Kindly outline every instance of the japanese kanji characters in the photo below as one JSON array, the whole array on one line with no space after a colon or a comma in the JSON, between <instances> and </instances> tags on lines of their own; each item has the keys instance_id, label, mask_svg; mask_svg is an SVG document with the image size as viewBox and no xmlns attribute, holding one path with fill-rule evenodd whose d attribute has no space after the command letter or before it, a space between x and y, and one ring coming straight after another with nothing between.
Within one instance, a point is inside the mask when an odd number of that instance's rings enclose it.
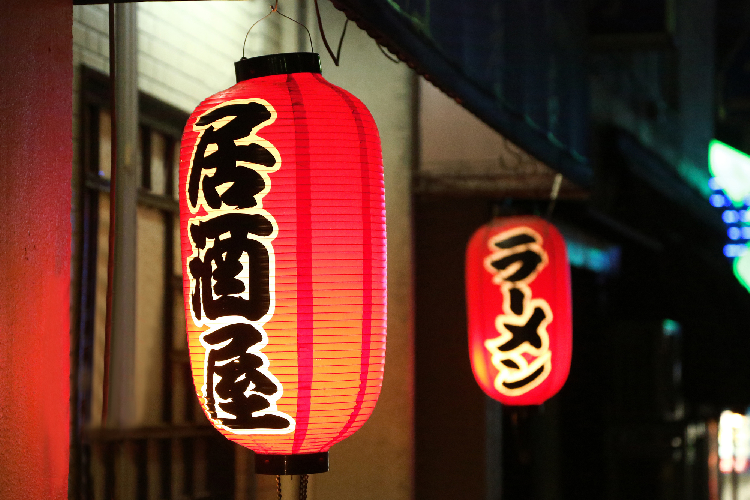
<instances>
[{"instance_id":1,"label":"japanese kanji characters","mask_svg":"<svg viewBox=\"0 0 750 500\"><path fill-rule=\"evenodd\" d=\"M192 297L192 308L197 323L204 319L215 320L224 316L241 316L250 321L258 321L268 313L270 308L270 255L273 248L266 242L273 234L273 228L270 220L261 214L229 212L201 221L190 224L190 237L198 253L188 264L191 277L196 281ZM247 284L237 277L243 272L243 263L249 275Z\"/></svg>"},{"instance_id":2,"label":"japanese kanji characters","mask_svg":"<svg viewBox=\"0 0 750 500\"><path fill-rule=\"evenodd\" d=\"M279 154L271 144L254 134L257 130L273 122L276 118L276 114L267 102L260 100L237 100L224 103L203 114L194 124L193 129L202 132L196 144L188 178L187 193L191 210L203 205L208 209L218 210L223 206L243 209L255 206L270 187L270 182L265 172L278 170Z\"/></svg>"},{"instance_id":3,"label":"japanese kanji characters","mask_svg":"<svg viewBox=\"0 0 750 500\"><path fill-rule=\"evenodd\" d=\"M242 59L235 63L237 84L209 96L196 107L185 124L180 149L179 188L181 261L186 331L190 368L197 398L212 425L229 440L256 452L256 473L289 474L325 472L329 448L357 431L371 415L382 386L387 328L385 191L379 134L373 116L356 97L322 78L318 53L299 52Z\"/></svg>"},{"instance_id":4,"label":"japanese kanji characters","mask_svg":"<svg viewBox=\"0 0 750 500\"><path fill-rule=\"evenodd\" d=\"M204 112L193 125L193 130L199 133L189 167L185 194L191 214L187 232L193 251L187 263L190 286L190 311L194 324L208 328L199 339L205 350L205 382L202 389L208 415L216 424L239 434L293 432L295 420L276 409L276 403L284 390L269 367L269 361L262 351L269 341L262 325L273 315L275 300L274 290L275 264L273 240L279 233L274 216L263 209L262 198L269 192L271 184L268 173L280 169L281 159L275 147L257 135L258 130L274 121L277 114L268 102L258 99L227 101Z\"/></svg>"}]
</instances>

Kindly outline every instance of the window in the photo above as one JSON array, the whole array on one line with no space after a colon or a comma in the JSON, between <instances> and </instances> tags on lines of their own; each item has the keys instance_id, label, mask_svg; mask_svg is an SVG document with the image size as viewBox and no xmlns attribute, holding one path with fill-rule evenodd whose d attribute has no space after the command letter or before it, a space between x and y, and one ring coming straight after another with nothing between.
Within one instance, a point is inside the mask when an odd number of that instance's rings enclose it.
<instances>
[{"instance_id":1,"label":"window","mask_svg":"<svg viewBox=\"0 0 750 500\"><path fill-rule=\"evenodd\" d=\"M253 498L252 453L227 440L210 425L199 406L191 378L185 329L180 256L177 191L180 136L188 115L146 95L140 95L140 185L137 203L136 323L136 376L134 381L138 427L122 429L101 426L104 330L106 306L110 184L110 121L107 76L82 68L80 156L81 160L80 209L76 223L80 225L80 293L77 298L78 325L73 337L77 345L72 364L73 432L71 455L71 498L92 499L110 498L115 489L121 499L171 499Z\"/></svg>"}]
</instances>

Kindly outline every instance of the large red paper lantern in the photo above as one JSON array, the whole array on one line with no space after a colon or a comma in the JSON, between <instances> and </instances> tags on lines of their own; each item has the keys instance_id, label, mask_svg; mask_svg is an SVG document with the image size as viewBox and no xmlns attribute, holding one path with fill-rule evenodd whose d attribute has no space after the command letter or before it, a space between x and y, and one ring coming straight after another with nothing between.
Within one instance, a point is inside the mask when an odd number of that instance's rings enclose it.
<instances>
[{"instance_id":1,"label":"large red paper lantern","mask_svg":"<svg viewBox=\"0 0 750 500\"><path fill-rule=\"evenodd\" d=\"M516 216L496 219L476 231L468 244L466 255L466 290L470 356L474 376L485 393L504 404L513 405L541 404L560 390L568 377L572 347L572 324L570 274L564 240L554 226L544 219L533 216Z\"/></svg>"},{"instance_id":2,"label":"large red paper lantern","mask_svg":"<svg viewBox=\"0 0 750 500\"><path fill-rule=\"evenodd\" d=\"M379 136L368 109L352 95L322 79L318 54L296 53L244 59L236 64L238 84L203 101L191 115L184 130L180 158L180 219L186 317L191 366L198 399L212 424L229 439L256 451L256 471L273 474L302 474L327 471L329 447L358 430L371 414L379 394L383 375L386 334L386 240L383 172Z\"/></svg>"}]
</instances>

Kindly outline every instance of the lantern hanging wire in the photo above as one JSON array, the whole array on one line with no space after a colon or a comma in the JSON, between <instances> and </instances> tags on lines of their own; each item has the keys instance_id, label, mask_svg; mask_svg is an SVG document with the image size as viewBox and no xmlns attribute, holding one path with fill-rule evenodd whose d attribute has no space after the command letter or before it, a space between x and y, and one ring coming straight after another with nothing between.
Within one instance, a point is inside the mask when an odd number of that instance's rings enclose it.
<instances>
[{"instance_id":1,"label":"lantern hanging wire","mask_svg":"<svg viewBox=\"0 0 750 500\"><path fill-rule=\"evenodd\" d=\"M307 33L310 42L310 46L311 52L314 52L312 40L311 35L308 29L305 25L294 19L282 13L278 9L278 0L276 0L274 5L270 6L270 12L260 19L255 22L248 30L245 37L243 44L242 53L242 59L245 59L245 48L248 36L251 30L258 24L270 16L275 13L303 27Z\"/></svg>"},{"instance_id":2,"label":"lantern hanging wire","mask_svg":"<svg viewBox=\"0 0 750 500\"><path fill-rule=\"evenodd\" d=\"M339 42L336 55L334 55L325 35L324 29L318 3L318 0L314 0L316 12L317 19L322 39L325 46L335 65L339 67L340 60L340 56L343 40L345 35L349 20L348 18L346 19Z\"/></svg>"},{"instance_id":3,"label":"lantern hanging wire","mask_svg":"<svg viewBox=\"0 0 750 500\"><path fill-rule=\"evenodd\" d=\"M396 64L398 64L402 61L390 55L386 52L381 44L376 41L376 44L378 48L383 55L385 57L392 62Z\"/></svg>"},{"instance_id":4,"label":"lantern hanging wire","mask_svg":"<svg viewBox=\"0 0 750 500\"><path fill-rule=\"evenodd\" d=\"M549 228L551 224L551 216L555 208L559 194L563 178L563 176L561 173L557 173L554 178L550 194L550 201L544 218L548 223L545 229L545 233L543 237L546 239L549 237Z\"/></svg>"},{"instance_id":5,"label":"lantern hanging wire","mask_svg":"<svg viewBox=\"0 0 750 500\"><path fill-rule=\"evenodd\" d=\"M340 63L340 56L343 42L346 32L349 20L348 18L346 19L337 48L336 54L334 54L325 34L319 7L317 0L315 0L316 17L323 42L331 58L337 67ZM253 24L247 32L243 43L242 58L245 59L245 47L250 31L259 23L275 13L280 15L285 18L290 20L303 27L307 33L310 42L311 52L314 52L312 39L308 28L302 23L282 13L278 9L278 0L276 0L274 5L270 7L271 11Z\"/></svg>"},{"instance_id":6,"label":"lantern hanging wire","mask_svg":"<svg viewBox=\"0 0 750 500\"><path fill-rule=\"evenodd\" d=\"M307 493L308 475L304 474L300 476L300 492L299 499L302 500L307 500Z\"/></svg>"},{"instance_id":7,"label":"lantern hanging wire","mask_svg":"<svg viewBox=\"0 0 750 500\"><path fill-rule=\"evenodd\" d=\"M549 221L555 207L558 198L561 185L563 179L563 175L561 173L557 173L554 179L550 195L550 203L549 203L545 218Z\"/></svg>"}]
</instances>

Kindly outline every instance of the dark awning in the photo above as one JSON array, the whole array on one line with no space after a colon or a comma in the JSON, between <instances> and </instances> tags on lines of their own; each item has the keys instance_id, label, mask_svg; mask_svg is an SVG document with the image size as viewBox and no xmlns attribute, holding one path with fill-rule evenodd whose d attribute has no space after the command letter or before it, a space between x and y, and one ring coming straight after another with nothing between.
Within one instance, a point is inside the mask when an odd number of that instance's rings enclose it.
<instances>
[{"instance_id":1,"label":"dark awning","mask_svg":"<svg viewBox=\"0 0 750 500\"><path fill-rule=\"evenodd\" d=\"M333 4L377 41L497 131L580 186L589 188L593 178L588 159L588 90L584 62L582 15L573 3L562 0L532 0L457 2L453 0L332 0Z\"/></svg>"}]
</instances>

